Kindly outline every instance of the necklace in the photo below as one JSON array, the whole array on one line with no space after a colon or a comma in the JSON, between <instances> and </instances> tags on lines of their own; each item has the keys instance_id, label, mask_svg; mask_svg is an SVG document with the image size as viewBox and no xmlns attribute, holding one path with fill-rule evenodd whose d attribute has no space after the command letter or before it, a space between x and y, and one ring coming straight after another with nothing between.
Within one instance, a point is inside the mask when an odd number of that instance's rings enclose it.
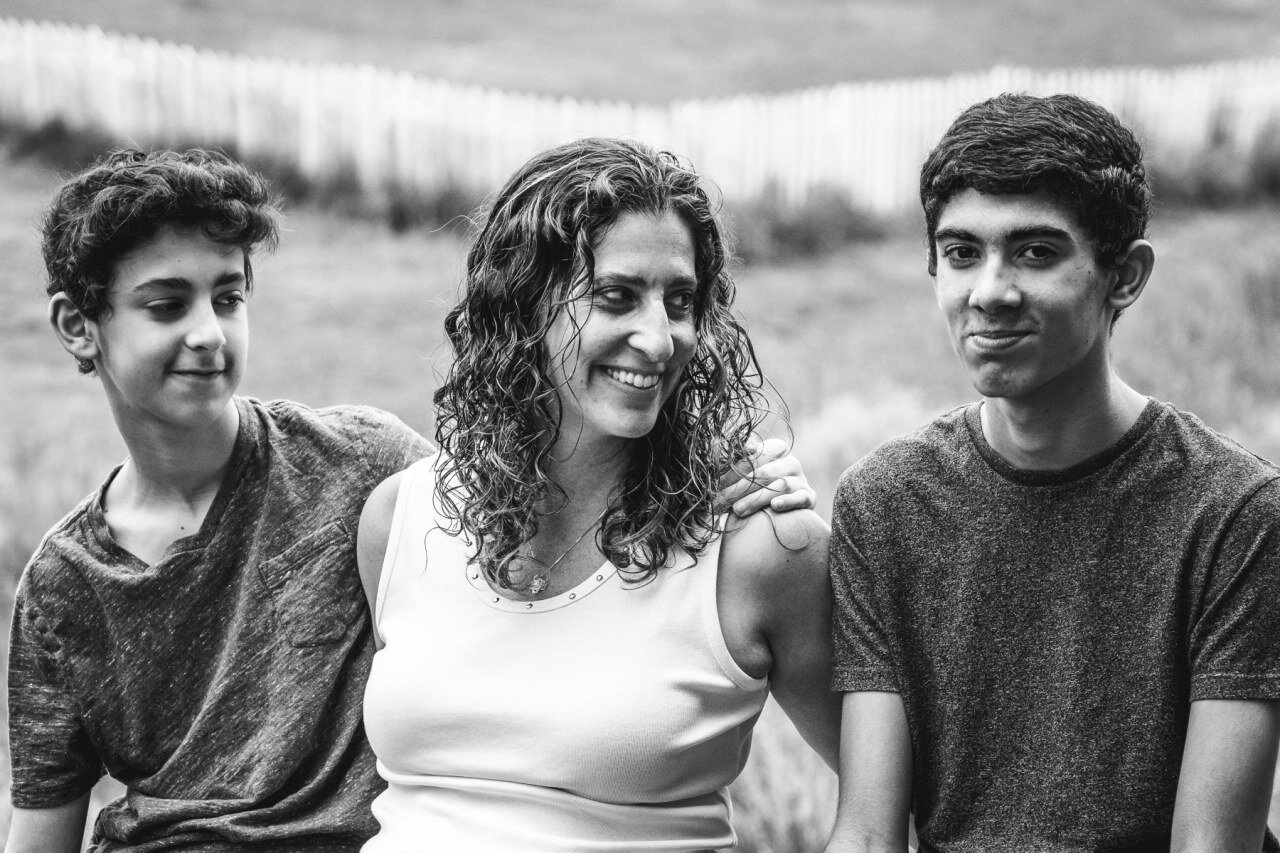
<instances>
[{"instance_id":1,"label":"necklace","mask_svg":"<svg viewBox=\"0 0 1280 853\"><path fill-rule=\"evenodd\" d=\"M548 587L550 574L555 568L585 537L603 517L604 511L599 514L590 523L557 558L529 581L526 592L531 595L539 595ZM530 545L530 558L536 561L538 559Z\"/></svg>"}]
</instances>

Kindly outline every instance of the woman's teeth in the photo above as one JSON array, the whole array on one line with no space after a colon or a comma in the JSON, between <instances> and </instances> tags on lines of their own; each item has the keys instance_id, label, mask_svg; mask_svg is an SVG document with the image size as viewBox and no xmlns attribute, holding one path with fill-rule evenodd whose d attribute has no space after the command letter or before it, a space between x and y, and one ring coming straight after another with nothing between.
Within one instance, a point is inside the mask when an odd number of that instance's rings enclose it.
<instances>
[{"instance_id":1,"label":"woman's teeth","mask_svg":"<svg viewBox=\"0 0 1280 853\"><path fill-rule=\"evenodd\" d=\"M635 373L609 368L604 368L605 372L611 377L618 381L639 389L647 389L655 387L660 381L660 374L645 374Z\"/></svg>"}]
</instances>

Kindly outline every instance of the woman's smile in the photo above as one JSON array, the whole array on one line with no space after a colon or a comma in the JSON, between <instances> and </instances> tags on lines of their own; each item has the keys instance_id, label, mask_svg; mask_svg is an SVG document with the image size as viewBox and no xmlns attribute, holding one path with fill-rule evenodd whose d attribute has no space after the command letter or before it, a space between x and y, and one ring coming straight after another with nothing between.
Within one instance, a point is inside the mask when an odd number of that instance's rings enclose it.
<instances>
[{"instance_id":1,"label":"woman's smile","mask_svg":"<svg viewBox=\"0 0 1280 853\"><path fill-rule=\"evenodd\" d=\"M661 378L661 372L649 373L628 371L611 367L602 367L601 371L613 380L630 388L641 390L653 390L659 385Z\"/></svg>"}]
</instances>

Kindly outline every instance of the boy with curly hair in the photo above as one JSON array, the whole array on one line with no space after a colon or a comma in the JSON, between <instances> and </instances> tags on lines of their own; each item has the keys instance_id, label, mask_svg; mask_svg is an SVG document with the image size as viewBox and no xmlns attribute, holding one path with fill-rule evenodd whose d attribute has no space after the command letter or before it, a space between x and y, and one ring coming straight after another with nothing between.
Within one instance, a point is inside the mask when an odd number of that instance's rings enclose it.
<instances>
[{"instance_id":1,"label":"boy with curly hair","mask_svg":"<svg viewBox=\"0 0 1280 853\"><path fill-rule=\"evenodd\" d=\"M923 165L920 183L936 297L962 365L982 398L880 448L845 472L836 494L830 564L836 598L834 687L845 693L840 809L830 851L903 851L912 812L922 851L1277 851L1280 847L1265 826L1280 716L1280 470L1205 426L1198 418L1136 392L1111 367L1110 333L1114 320L1142 294L1155 260L1145 234L1151 200L1138 142L1111 112L1077 96L1003 95L970 107L955 121Z\"/></svg>"},{"instance_id":2,"label":"boy with curly hair","mask_svg":"<svg viewBox=\"0 0 1280 853\"><path fill-rule=\"evenodd\" d=\"M396 418L373 408L346 406L317 410L283 400L265 403L235 395L246 360L253 250L275 245L280 216L263 180L221 154L194 151L118 152L63 185L45 216L42 245L49 276L50 318L62 346L100 381L130 456L44 537L20 580L11 635L9 684L14 816L8 850L78 851L91 788L105 771L129 787L127 795L101 810L94 827L95 850L192 850L353 851L376 829L367 805L380 788L361 726L361 697L371 658L370 626L354 559L354 535L362 505L375 484L431 451L430 445Z\"/></svg>"}]
</instances>

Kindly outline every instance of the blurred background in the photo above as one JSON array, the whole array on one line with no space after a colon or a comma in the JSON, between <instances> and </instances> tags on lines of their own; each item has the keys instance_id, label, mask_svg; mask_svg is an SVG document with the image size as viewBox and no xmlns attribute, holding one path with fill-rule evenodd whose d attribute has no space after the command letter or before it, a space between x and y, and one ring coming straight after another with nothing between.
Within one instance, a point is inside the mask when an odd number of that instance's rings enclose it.
<instances>
[{"instance_id":1,"label":"blurred background","mask_svg":"<svg viewBox=\"0 0 1280 853\"><path fill-rule=\"evenodd\" d=\"M430 395L447 363L440 320L457 293L470 213L516 165L543 147L586 134L632 135L684 154L719 187L738 251L739 304L767 376L789 406L789 431L827 515L840 471L880 443L974 397L952 355L932 298L914 192L915 169L961 107L1002 90L1077 91L1116 109L1144 139L1159 203L1151 232L1159 260L1151 286L1114 332L1118 369L1134 387L1191 411L1268 459L1280 458L1280 5L1268 0L1080 0L1071 4L1022 0L698 0L545 0L539 4L470 0L0 0L0 400L0 608L7 616L18 575L43 531L97 484L124 453L95 379L80 377L47 328L38 242L39 213L59 180L113 145L217 145L261 169L288 198L288 232L278 253L256 261L252 357L242 393L322 404L356 401L388 409L431 436ZM758 731L751 763L735 790L737 822L745 851L819 850L829 824L836 783L771 705Z\"/></svg>"}]
</instances>

